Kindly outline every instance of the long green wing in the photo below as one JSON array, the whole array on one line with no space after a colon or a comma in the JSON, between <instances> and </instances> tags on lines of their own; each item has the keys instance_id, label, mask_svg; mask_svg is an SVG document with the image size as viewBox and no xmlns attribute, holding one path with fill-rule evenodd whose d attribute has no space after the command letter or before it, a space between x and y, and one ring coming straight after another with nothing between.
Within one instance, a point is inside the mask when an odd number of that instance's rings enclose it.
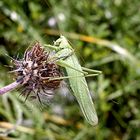
<instances>
[{"instance_id":1,"label":"long green wing","mask_svg":"<svg viewBox=\"0 0 140 140\"><path fill-rule=\"evenodd\" d=\"M97 125L98 121L98 119L94 105L94 104L91 97L85 78L83 73L79 72L80 71L82 71L81 65L79 63L77 58L75 54L72 55L68 57L64 60L65 62L66 63L75 68L79 70L77 71L68 67L65 67L66 72L68 76L73 76L76 78L69 78L69 83L74 95L76 98L85 117L88 122L92 125ZM63 52L59 51L60 55L65 53L64 51L69 52L71 47L67 41L65 37L61 36L60 40L61 38L60 47L66 46L65 47L66 50L64 50L63 48ZM61 63L61 60L58 62ZM81 75L81 77L78 76Z\"/></svg>"}]
</instances>

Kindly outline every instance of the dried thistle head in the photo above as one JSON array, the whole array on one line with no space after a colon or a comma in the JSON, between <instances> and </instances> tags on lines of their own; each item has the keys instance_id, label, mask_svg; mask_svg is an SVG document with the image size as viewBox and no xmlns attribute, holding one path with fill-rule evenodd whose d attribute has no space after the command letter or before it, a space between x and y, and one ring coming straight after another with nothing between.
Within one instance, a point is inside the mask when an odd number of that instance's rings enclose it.
<instances>
[{"instance_id":1,"label":"dried thistle head","mask_svg":"<svg viewBox=\"0 0 140 140\"><path fill-rule=\"evenodd\" d=\"M40 102L39 94L52 95L54 94L54 90L58 88L60 86L61 80L52 80L52 78L61 77L61 75L62 75L58 66L55 62L56 61L52 61L51 57L54 57L49 53L45 52L43 48L38 41L33 46L32 48L28 48L25 52L24 56L22 60L14 60L15 70L14 70L16 77L17 81L22 85L23 89L21 93L21 94L26 96L26 100L29 96L36 97L39 99Z\"/></svg>"}]
</instances>

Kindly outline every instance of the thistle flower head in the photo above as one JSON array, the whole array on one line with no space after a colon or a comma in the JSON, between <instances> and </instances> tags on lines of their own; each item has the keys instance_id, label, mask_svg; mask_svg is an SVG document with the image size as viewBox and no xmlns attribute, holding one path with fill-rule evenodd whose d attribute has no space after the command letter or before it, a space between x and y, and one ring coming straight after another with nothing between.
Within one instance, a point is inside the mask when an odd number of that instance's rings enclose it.
<instances>
[{"instance_id":1,"label":"thistle flower head","mask_svg":"<svg viewBox=\"0 0 140 140\"><path fill-rule=\"evenodd\" d=\"M54 92L53 91L59 87L61 82L61 80L51 80L54 78L62 76L59 68L57 64L50 58L53 57L53 56L46 52L40 44L39 42L36 42L33 46L32 48L28 48L25 52L24 56L22 60L14 60L15 70L14 70L16 77L17 82L20 82L21 86L22 84L23 89L21 94L25 95L26 97L26 98L32 94L30 93L33 93L32 96L37 97L39 98L39 94L42 93L46 94L47 95L53 95Z\"/></svg>"}]
</instances>

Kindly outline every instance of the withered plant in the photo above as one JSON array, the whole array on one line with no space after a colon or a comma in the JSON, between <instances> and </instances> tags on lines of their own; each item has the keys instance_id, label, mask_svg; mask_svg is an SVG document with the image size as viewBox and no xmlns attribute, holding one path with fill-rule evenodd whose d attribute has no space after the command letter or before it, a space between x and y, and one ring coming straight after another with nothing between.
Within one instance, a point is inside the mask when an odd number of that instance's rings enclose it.
<instances>
[{"instance_id":1,"label":"withered plant","mask_svg":"<svg viewBox=\"0 0 140 140\"><path fill-rule=\"evenodd\" d=\"M16 80L16 81L11 84L0 89L0 94L3 94L18 87L20 87L21 90L22 88L21 95L25 95L25 101L28 97L37 98L41 102L40 98L40 94L43 94L47 96L53 96L54 94L54 90L58 88L59 88L60 84L62 80L61 79L54 79L60 77L62 76L62 75L58 66L55 62L57 61L54 59L52 59L53 57L52 53L48 52L46 52L39 42L35 42L35 44L31 47L30 47L25 51L23 59L18 60L14 59L12 60L14 65L14 70L11 72L15 74Z\"/></svg>"}]
</instances>

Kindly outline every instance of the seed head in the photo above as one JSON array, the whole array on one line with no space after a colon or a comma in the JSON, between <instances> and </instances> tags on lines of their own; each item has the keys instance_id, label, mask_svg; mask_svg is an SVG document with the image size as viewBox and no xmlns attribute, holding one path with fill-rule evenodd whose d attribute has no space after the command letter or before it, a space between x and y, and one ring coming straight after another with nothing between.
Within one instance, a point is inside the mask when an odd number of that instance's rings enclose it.
<instances>
[{"instance_id":1,"label":"seed head","mask_svg":"<svg viewBox=\"0 0 140 140\"><path fill-rule=\"evenodd\" d=\"M52 95L54 94L54 90L58 88L60 86L61 80L53 80L53 78L59 77L63 76L62 75L58 66L53 59L50 58L54 57L49 53L45 52L45 51L38 41L33 46L32 48L29 48L25 51L24 56L22 60L13 60L15 67L14 74L15 72L17 82L20 82L21 86L22 84L23 89L21 93L21 94L26 96L26 99L30 96L39 98L39 94Z\"/></svg>"}]
</instances>

